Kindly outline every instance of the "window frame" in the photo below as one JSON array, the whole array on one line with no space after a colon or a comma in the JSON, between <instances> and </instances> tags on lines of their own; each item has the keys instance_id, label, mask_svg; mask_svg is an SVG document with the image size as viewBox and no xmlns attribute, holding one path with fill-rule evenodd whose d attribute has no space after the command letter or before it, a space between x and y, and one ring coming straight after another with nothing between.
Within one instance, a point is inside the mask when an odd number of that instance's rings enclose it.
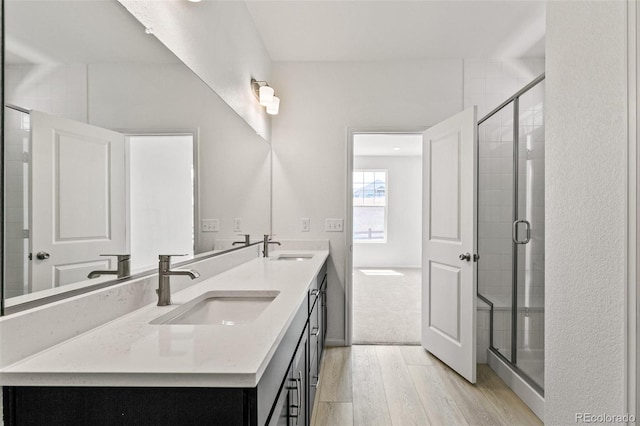
<instances>
[{"instance_id":1,"label":"window frame","mask_svg":"<svg viewBox=\"0 0 640 426\"><path fill-rule=\"evenodd\" d=\"M382 168L354 168L352 171L352 186L351 190L352 206L352 215L355 215L356 208L361 207L383 207L374 205L368 206L365 205L361 206L357 206L353 204L353 184L355 183L353 177L357 173L364 173L369 172L378 173L383 172L385 175L385 193L384 216L384 237L381 239L356 239L354 233L353 226L352 229L352 240L354 244L384 244L388 243L388 216L389 194L389 174L388 169Z\"/></svg>"}]
</instances>

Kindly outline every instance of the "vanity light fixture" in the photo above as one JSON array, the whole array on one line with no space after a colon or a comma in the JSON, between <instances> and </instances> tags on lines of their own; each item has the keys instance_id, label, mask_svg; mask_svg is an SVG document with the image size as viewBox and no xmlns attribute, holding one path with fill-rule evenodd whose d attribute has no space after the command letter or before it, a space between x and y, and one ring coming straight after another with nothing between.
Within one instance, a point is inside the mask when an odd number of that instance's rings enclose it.
<instances>
[{"instance_id":1,"label":"vanity light fixture","mask_svg":"<svg viewBox=\"0 0 640 426\"><path fill-rule=\"evenodd\" d=\"M190 2L199 2L202 0L187 0Z\"/></svg>"},{"instance_id":2,"label":"vanity light fixture","mask_svg":"<svg viewBox=\"0 0 640 426\"><path fill-rule=\"evenodd\" d=\"M268 82L264 81L258 81L252 78L251 83L252 90L255 96L261 105L266 107L266 112L271 115L278 115L279 109L280 99L274 95L274 89L268 85Z\"/></svg>"}]
</instances>

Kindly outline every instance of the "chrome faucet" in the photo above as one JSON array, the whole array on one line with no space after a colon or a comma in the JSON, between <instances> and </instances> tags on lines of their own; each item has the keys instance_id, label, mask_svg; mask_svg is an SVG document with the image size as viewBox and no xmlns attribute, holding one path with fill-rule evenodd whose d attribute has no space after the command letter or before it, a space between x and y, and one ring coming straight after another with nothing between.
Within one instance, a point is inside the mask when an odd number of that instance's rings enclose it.
<instances>
[{"instance_id":1,"label":"chrome faucet","mask_svg":"<svg viewBox=\"0 0 640 426\"><path fill-rule=\"evenodd\" d=\"M164 306L171 305L170 275L184 275L188 276L192 279L196 279L200 276L198 272L191 270L170 270L171 256L185 256L185 254L180 255L159 255L159 270L158 274L159 282L158 288L156 292L158 296L158 301L157 306Z\"/></svg>"},{"instance_id":2,"label":"chrome faucet","mask_svg":"<svg viewBox=\"0 0 640 426\"><path fill-rule=\"evenodd\" d=\"M269 244L275 244L279 246L282 244L279 242L271 241L271 235L267 234L264 235L263 246L263 257L268 257L268 252Z\"/></svg>"},{"instance_id":3,"label":"chrome faucet","mask_svg":"<svg viewBox=\"0 0 640 426\"><path fill-rule=\"evenodd\" d=\"M117 256L117 270L96 270L89 273L87 277L90 279L98 277L102 275L117 275L117 278L122 278L130 276L130 254L101 254L100 256Z\"/></svg>"},{"instance_id":4,"label":"chrome faucet","mask_svg":"<svg viewBox=\"0 0 640 426\"><path fill-rule=\"evenodd\" d=\"M244 241L236 241L232 243L232 245L243 244L246 246L249 246L250 244L250 234L240 234L238 235L244 236Z\"/></svg>"}]
</instances>

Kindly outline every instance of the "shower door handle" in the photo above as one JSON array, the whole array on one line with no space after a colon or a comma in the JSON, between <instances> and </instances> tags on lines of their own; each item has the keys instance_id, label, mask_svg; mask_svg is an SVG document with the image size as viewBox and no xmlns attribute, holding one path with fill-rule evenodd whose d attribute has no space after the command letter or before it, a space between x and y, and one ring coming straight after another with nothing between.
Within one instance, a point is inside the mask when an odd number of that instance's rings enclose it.
<instances>
[{"instance_id":1,"label":"shower door handle","mask_svg":"<svg viewBox=\"0 0 640 426\"><path fill-rule=\"evenodd\" d=\"M512 239L515 244L528 244L531 240L531 227L530 223L526 220L517 220L513 222L512 229ZM521 223L525 225L526 233L526 238L523 240L519 240L517 235L518 225Z\"/></svg>"}]
</instances>

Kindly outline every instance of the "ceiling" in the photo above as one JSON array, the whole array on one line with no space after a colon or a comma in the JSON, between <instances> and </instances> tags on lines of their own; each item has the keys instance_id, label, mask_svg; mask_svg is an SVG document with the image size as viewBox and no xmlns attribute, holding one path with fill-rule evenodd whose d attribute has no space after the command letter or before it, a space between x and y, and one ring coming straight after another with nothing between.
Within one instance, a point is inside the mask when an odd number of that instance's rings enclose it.
<instances>
[{"instance_id":1,"label":"ceiling","mask_svg":"<svg viewBox=\"0 0 640 426\"><path fill-rule=\"evenodd\" d=\"M422 155L422 134L384 134L355 134L353 151L355 156L418 156Z\"/></svg>"},{"instance_id":2,"label":"ceiling","mask_svg":"<svg viewBox=\"0 0 640 426\"><path fill-rule=\"evenodd\" d=\"M416 60L432 58L511 58L544 56L545 6L544 1L482 0L463 1L405 0L290 0L286 1L246 0L246 6L273 61L381 61ZM153 37L145 35L143 26L116 1L38 0L9 0L5 2L7 33L7 63L34 63L175 62L176 58Z\"/></svg>"},{"instance_id":3,"label":"ceiling","mask_svg":"<svg viewBox=\"0 0 640 426\"><path fill-rule=\"evenodd\" d=\"M424 0L405 1L401 0L382 1L357 0L353 1L333 0L293 0L287 1L247 0L246 5L273 61L389 61L418 60L430 58L515 58L544 56L545 11L544 1L484 0L463 1L453 0L446 1Z\"/></svg>"}]
</instances>

